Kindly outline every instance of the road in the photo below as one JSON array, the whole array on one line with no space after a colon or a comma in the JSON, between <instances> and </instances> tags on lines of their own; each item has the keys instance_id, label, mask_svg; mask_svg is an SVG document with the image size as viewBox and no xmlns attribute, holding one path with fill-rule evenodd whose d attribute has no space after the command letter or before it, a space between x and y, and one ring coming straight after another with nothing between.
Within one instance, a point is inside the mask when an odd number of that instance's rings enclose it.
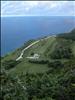
<instances>
[{"instance_id":1,"label":"road","mask_svg":"<svg viewBox=\"0 0 75 100\"><path fill-rule=\"evenodd\" d=\"M38 41L36 41L31 44L22 50L21 55L15 60L17 61L21 59L22 58L23 58L24 51L25 51L34 45L40 41L39 39Z\"/></svg>"}]
</instances>

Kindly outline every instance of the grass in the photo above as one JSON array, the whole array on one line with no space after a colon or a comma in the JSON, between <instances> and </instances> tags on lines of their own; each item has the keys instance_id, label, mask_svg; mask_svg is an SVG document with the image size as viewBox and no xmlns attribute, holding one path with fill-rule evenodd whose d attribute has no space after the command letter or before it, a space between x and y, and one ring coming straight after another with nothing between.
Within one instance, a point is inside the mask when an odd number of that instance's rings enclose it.
<instances>
[{"instance_id":1,"label":"grass","mask_svg":"<svg viewBox=\"0 0 75 100\"><path fill-rule=\"evenodd\" d=\"M47 65L41 64L37 64L29 63L26 59L24 62L24 60L14 68L9 71L9 73L15 75L13 74L17 75L15 74L19 75L19 74L28 72L31 73L42 73L47 71L48 69Z\"/></svg>"},{"instance_id":2,"label":"grass","mask_svg":"<svg viewBox=\"0 0 75 100\"><path fill-rule=\"evenodd\" d=\"M26 60L26 56L31 56L31 54L32 52L40 54L41 57L44 58L45 58L45 57L44 53L49 46L52 45L55 40L55 37L51 37L46 40L41 41L37 44L33 46L26 51L25 50L24 55L21 63L16 66L14 67L16 68L12 68L9 72L10 74L17 75L15 74L19 75L21 73L26 73L27 71L31 73L43 73L47 71L48 69L47 65L41 64L37 64L29 63L27 59ZM14 58L14 55L13 56L13 57L10 55L8 59L12 58L11 57ZM17 56L16 52L13 54L16 54L15 57L16 59Z\"/></svg>"},{"instance_id":3,"label":"grass","mask_svg":"<svg viewBox=\"0 0 75 100\"><path fill-rule=\"evenodd\" d=\"M32 52L37 53L41 55L43 55L46 50L49 46L50 45L52 44L55 39L54 37L50 38L49 38L46 40L41 41L35 45L30 48L29 51L28 56L30 56Z\"/></svg>"}]
</instances>

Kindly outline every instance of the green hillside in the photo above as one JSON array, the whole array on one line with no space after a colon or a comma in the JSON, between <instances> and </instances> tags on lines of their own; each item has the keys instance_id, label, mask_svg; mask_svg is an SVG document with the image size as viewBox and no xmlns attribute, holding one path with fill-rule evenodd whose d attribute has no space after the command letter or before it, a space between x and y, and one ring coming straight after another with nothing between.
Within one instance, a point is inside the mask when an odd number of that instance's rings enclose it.
<instances>
[{"instance_id":1,"label":"green hillside","mask_svg":"<svg viewBox=\"0 0 75 100\"><path fill-rule=\"evenodd\" d=\"M21 54L23 49L35 42L38 41L38 40L31 40L26 43L20 48L9 54L4 57L2 57L1 62L1 73L0 75L2 82L1 81L2 87L2 92L1 97L0 95L1 100L75 100L75 29L68 33L66 33L60 34L56 36L45 37L39 40L39 42L38 42L26 50L24 52L22 58L17 61L16 60Z\"/></svg>"},{"instance_id":2,"label":"green hillside","mask_svg":"<svg viewBox=\"0 0 75 100\"><path fill-rule=\"evenodd\" d=\"M75 30L74 28L71 32L67 33L60 34L57 36L62 37L68 39L70 39L75 40Z\"/></svg>"}]
</instances>

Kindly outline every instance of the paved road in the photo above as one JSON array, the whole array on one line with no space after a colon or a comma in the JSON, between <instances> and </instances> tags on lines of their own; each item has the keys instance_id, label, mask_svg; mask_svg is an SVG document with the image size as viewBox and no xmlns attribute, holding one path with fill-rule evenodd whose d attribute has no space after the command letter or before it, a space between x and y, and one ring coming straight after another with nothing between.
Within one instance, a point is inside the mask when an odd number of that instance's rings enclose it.
<instances>
[{"instance_id":1,"label":"paved road","mask_svg":"<svg viewBox=\"0 0 75 100\"><path fill-rule=\"evenodd\" d=\"M25 51L34 45L40 41L39 39L38 41L36 41L31 44L22 50L21 54L20 55L16 60L17 61L21 59L22 58L23 58L24 51Z\"/></svg>"}]
</instances>

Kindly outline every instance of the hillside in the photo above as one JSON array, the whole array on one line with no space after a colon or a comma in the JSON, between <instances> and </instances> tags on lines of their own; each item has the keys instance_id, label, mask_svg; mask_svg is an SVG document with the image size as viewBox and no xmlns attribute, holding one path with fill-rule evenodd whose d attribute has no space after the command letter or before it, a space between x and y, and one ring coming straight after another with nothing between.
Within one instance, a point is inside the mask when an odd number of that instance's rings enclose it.
<instances>
[{"instance_id":1,"label":"hillside","mask_svg":"<svg viewBox=\"0 0 75 100\"><path fill-rule=\"evenodd\" d=\"M11 53L7 55L1 59L1 76L0 74L2 81L2 92L1 99L4 98L5 98L4 100L44 100L75 100L75 29L68 33L66 33L60 34L56 36L52 36L41 38L43 39L36 40L32 40L28 42L23 46L12 53ZM37 43L33 45L29 48L23 52L23 54L22 58L17 61L16 60L21 54L23 49L35 42L38 41Z\"/></svg>"},{"instance_id":2,"label":"hillside","mask_svg":"<svg viewBox=\"0 0 75 100\"><path fill-rule=\"evenodd\" d=\"M71 32L67 33L60 34L57 36L62 37L68 39L70 39L75 40L75 30L74 28Z\"/></svg>"}]
</instances>

